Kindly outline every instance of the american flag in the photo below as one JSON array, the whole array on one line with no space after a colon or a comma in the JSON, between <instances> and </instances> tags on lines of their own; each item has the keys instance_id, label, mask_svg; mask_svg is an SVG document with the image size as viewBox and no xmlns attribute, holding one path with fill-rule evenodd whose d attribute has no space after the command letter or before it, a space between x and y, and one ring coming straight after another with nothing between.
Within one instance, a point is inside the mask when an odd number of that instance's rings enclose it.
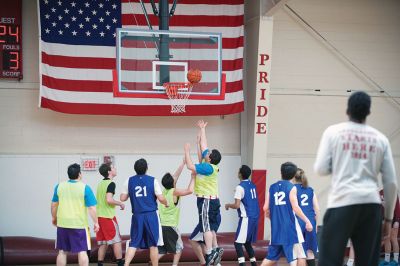
<instances>
[{"instance_id":1,"label":"american flag","mask_svg":"<svg viewBox=\"0 0 400 266\"><path fill-rule=\"evenodd\" d=\"M169 99L127 98L116 97L113 92L113 71L116 67L116 29L122 27L141 29L148 29L146 21L138 0L38 0L39 8L40 46L40 73L41 77L39 106L63 113L82 114L148 116L171 116ZM225 100L189 100L184 115L196 116L205 115L223 115L241 112L244 108L243 95L243 74L244 0L179 0L174 16L170 17L170 30L185 31L214 32L221 32L223 37L222 44L222 70L226 75L226 83ZM158 29L158 17L153 15L149 0L144 0L153 28Z\"/></svg>"}]
</instances>

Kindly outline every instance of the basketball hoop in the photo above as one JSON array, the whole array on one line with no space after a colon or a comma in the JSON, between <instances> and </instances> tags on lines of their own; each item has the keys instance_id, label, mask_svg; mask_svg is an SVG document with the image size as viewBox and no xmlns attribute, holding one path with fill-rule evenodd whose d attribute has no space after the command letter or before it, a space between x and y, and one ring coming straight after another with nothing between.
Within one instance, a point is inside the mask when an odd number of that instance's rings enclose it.
<instances>
[{"instance_id":1,"label":"basketball hoop","mask_svg":"<svg viewBox=\"0 0 400 266\"><path fill-rule=\"evenodd\" d=\"M189 82L167 82L169 83L164 83L163 86L165 89L167 95L170 100L171 108L171 113L184 113L185 111L185 107L187 103L193 87L193 84Z\"/></svg>"}]
</instances>

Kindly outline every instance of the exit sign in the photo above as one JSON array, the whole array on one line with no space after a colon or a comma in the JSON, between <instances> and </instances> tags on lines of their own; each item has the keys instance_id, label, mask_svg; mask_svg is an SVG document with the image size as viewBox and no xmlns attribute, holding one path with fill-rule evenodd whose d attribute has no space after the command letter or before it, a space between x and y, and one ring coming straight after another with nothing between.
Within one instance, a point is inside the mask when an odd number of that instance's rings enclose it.
<instances>
[{"instance_id":1,"label":"exit sign","mask_svg":"<svg viewBox=\"0 0 400 266\"><path fill-rule=\"evenodd\" d=\"M81 162L81 166L83 171L96 171L98 169L99 165L99 159L97 158L82 158Z\"/></svg>"}]
</instances>

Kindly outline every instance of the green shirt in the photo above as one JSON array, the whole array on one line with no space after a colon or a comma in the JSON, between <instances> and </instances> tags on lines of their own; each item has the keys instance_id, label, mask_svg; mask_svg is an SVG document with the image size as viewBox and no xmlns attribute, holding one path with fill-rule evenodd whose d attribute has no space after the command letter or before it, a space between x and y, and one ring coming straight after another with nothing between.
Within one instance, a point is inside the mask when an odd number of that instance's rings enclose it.
<instances>
[{"instance_id":1,"label":"green shirt","mask_svg":"<svg viewBox=\"0 0 400 266\"><path fill-rule=\"evenodd\" d=\"M218 173L219 169L217 165L209 164L211 165L213 169L213 173L210 175L197 175L196 178L195 186L194 190L196 195L202 197L217 197L218 195Z\"/></svg>"},{"instance_id":2,"label":"green shirt","mask_svg":"<svg viewBox=\"0 0 400 266\"><path fill-rule=\"evenodd\" d=\"M179 205L174 203L174 188L168 190L164 189L162 193L166 199L168 203L169 207L165 207L163 204L159 204L159 209L161 225L164 226L172 226L177 227L179 223L180 211Z\"/></svg>"},{"instance_id":3,"label":"green shirt","mask_svg":"<svg viewBox=\"0 0 400 266\"><path fill-rule=\"evenodd\" d=\"M57 195L59 200L59 205L57 211L57 225L58 227L79 229L88 228L87 210L85 204L85 184L81 182L63 182L58 185Z\"/></svg>"},{"instance_id":4,"label":"green shirt","mask_svg":"<svg viewBox=\"0 0 400 266\"><path fill-rule=\"evenodd\" d=\"M107 189L108 187L113 181L109 179L104 179L98 184L96 196L98 202L97 207L97 213L98 217L111 218L115 217L115 205L108 204L106 195L107 193Z\"/></svg>"}]
</instances>

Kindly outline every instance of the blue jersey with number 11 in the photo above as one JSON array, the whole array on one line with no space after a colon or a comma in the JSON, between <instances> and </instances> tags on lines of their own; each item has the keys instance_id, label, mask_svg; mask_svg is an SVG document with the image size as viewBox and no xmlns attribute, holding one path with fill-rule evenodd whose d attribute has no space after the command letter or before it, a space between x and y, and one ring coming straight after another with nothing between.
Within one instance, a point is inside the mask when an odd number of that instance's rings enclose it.
<instances>
[{"instance_id":1,"label":"blue jersey with number 11","mask_svg":"<svg viewBox=\"0 0 400 266\"><path fill-rule=\"evenodd\" d=\"M130 198L132 209L133 214L138 214L147 212L156 211L157 209L157 205L154 186L154 177L146 175L138 175L130 177L128 185L129 196Z\"/></svg>"},{"instance_id":2,"label":"blue jersey with number 11","mask_svg":"<svg viewBox=\"0 0 400 266\"><path fill-rule=\"evenodd\" d=\"M259 205L257 196L256 187L252 181L248 180L244 180L238 185L243 188L244 194L243 198L241 200L240 207L241 208L237 209L239 217L259 218Z\"/></svg>"},{"instance_id":3,"label":"blue jersey with number 11","mask_svg":"<svg viewBox=\"0 0 400 266\"><path fill-rule=\"evenodd\" d=\"M294 213L291 204L289 197L290 192L295 186L290 182L285 180L281 180L271 185L269 191L269 204L271 224L271 245L291 245L296 243L300 243L304 241L302 235L301 231Z\"/></svg>"}]
</instances>

